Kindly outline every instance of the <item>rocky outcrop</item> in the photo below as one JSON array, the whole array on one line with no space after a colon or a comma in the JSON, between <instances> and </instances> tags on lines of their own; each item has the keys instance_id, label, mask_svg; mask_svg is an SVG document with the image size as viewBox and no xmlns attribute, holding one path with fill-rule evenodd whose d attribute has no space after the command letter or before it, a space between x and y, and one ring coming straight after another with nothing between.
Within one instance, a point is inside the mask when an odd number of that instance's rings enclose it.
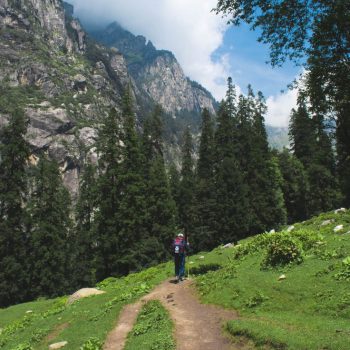
<instances>
[{"instance_id":1,"label":"rocky outcrop","mask_svg":"<svg viewBox=\"0 0 350 350\"><path fill-rule=\"evenodd\" d=\"M131 86L133 98L138 104L135 109L140 120L149 113L155 103L160 103L168 113L174 116L170 119L175 125L167 129L176 130L176 114L186 111L195 115L192 122L192 127L196 125L201 108L207 107L213 113L215 101L205 89L188 79L172 53L158 50L142 36L135 36L121 29L124 35L118 46L114 44L115 27L111 26L107 31L112 35L107 47L89 40L78 19L73 18L73 7L58 0L0 0L0 93L5 104L0 108L0 128L5 127L15 108L21 108L29 122L26 138L32 151L29 162L35 165L43 152L58 161L65 184L75 199L77 195L80 173L87 159L97 163L98 157L95 146L97 131L102 119L113 107L119 109L122 93L127 86ZM168 154L174 155L179 154L178 136L167 135L166 149ZM179 127L177 133L183 132Z\"/></svg>"},{"instance_id":2,"label":"rocky outcrop","mask_svg":"<svg viewBox=\"0 0 350 350\"><path fill-rule=\"evenodd\" d=\"M140 83L142 88L154 101L158 101L167 112L176 114L177 111L184 110L198 112L200 113L203 108L208 108L211 113L215 113L214 106L214 100L210 94L203 89L193 87L190 80L186 77L181 67L172 54L168 52L162 52L151 62L145 65L138 73L137 79Z\"/></svg>"},{"instance_id":3,"label":"rocky outcrop","mask_svg":"<svg viewBox=\"0 0 350 350\"><path fill-rule=\"evenodd\" d=\"M91 33L96 39L108 46L117 48L125 57L129 72L133 79L137 88L142 95L147 97L149 100L160 104L165 111L176 116L180 111L184 111L192 113L196 116L200 114L203 108L208 108L211 113L215 113L215 108L216 102L210 93L198 84L189 80L174 56L171 52L162 50L157 50L152 43L142 36L136 36L122 28L118 23L111 23L105 30Z\"/></svg>"},{"instance_id":4,"label":"rocky outcrop","mask_svg":"<svg viewBox=\"0 0 350 350\"><path fill-rule=\"evenodd\" d=\"M85 288L81 289L76 292L69 297L67 303L68 305L71 304L80 299L96 295L105 294L106 292L93 288Z\"/></svg>"},{"instance_id":5,"label":"rocky outcrop","mask_svg":"<svg viewBox=\"0 0 350 350\"><path fill-rule=\"evenodd\" d=\"M71 11L66 17L61 0L0 0L0 93L9 104L0 108L0 129L7 124L13 109L17 107L22 108L29 121L26 137L33 153L29 161L34 164L43 152L58 161L65 184L70 191L74 200L77 194L80 172L86 158L97 161L92 139L96 139L97 127L102 117L113 107L118 107L121 91L118 87L118 79L127 81L127 67L121 63L113 70L112 66L106 67L110 61L114 62L116 56L122 56L110 50L95 46L95 50L105 62L91 60L87 55L87 43L86 35L77 19L72 18ZM109 75L113 71L113 78Z\"/></svg>"}]
</instances>

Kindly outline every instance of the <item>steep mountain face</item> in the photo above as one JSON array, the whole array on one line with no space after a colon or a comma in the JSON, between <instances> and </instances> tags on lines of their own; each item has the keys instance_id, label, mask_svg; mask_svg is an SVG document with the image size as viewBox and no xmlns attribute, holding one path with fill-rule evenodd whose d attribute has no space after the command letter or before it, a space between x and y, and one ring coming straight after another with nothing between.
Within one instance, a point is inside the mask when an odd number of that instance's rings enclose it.
<instances>
[{"instance_id":1,"label":"steep mountain face","mask_svg":"<svg viewBox=\"0 0 350 350\"><path fill-rule=\"evenodd\" d=\"M278 150L283 150L284 147L289 147L290 144L288 132L288 127L276 127L268 125L266 125L266 129L268 136L269 145L273 148L277 149Z\"/></svg>"},{"instance_id":2,"label":"steep mountain face","mask_svg":"<svg viewBox=\"0 0 350 350\"><path fill-rule=\"evenodd\" d=\"M65 183L74 196L77 192L80 168L86 157L97 158L93 146L100 118L113 107L118 107L123 84L128 74L123 56L119 53L100 47L88 41L79 21L65 14L63 3L59 0L0 0L0 126L6 124L14 108L22 108L29 120L27 137L33 152L32 161L36 162L38 154L45 152L58 161L61 167Z\"/></svg>"},{"instance_id":3,"label":"steep mountain face","mask_svg":"<svg viewBox=\"0 0 350 350\"><path fill-rule=\"evenodd\" d=\"M164 50L157 50L154 46L151 41L147 42L145 37L141 36L136 36L122 28L118 23L113 23L104 30L90 33L96 40L108 46L117 48L125 57L129 71L143 97L153 100L162 105L163 109L174 116L184 111L190 112L195 115L201 112L202 108L208 108L211 113L215 112L216 102L210 93L205 89L185 76L183 70L172 53Z\"/></svg>"},{"instance_id":4,"label":"steep mountain face","mask_svg":"<svg viewBox=\"0 0 350 350\"><path fill-rule=\"evenodd\" d=\"M35 163L43 151L59 162L64 180L74 197L77 193L80 170L87 158L97 161L97 155L94 146L100 121L112 107L119 109L122 93L127 86L131 86L133 94L137 103L136 110L140 124L146 114L150 112L155 103L160 102L168 113L165 114L166 142L167 156L174 159L179 152L179 137L185 124L197 125L201 107L209 107L213 112L215 101L208 92L186 78L181 68L172 54L166 51L158 51L142 37L135 37L129 33L129 38L124 38L124 45L123 49L109 48L90 39L83 29L79 21L72 17L73 7L58 0L0 0L0 128L6 125L15 108L22 108L29 121L27 138L32 150L31 162Z\"/></svg>"}]
</instances>

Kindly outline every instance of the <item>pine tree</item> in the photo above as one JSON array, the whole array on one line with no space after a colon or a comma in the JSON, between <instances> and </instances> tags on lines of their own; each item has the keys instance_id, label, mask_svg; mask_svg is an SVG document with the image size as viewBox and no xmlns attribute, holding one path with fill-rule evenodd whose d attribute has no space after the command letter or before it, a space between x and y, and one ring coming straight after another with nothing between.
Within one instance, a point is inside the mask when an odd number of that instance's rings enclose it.
<instances>
[{"instance_id":1,"label":"pine tree","mask_svg":"<svg viewBox=\"0 0 350 350\"><path fill-rule=\"evenodd\" d=\"M330 210L339 205L340 199L339 187L335 175L335 164L331 141L325 129L323 117L319 114L315 114L311 115L302 94L298 100L298 109L292 111L290 126L290 134L294 155L301 161L305 168L307 175L310 188L308 206L308 211L310 215L320 214L320 212Z\"/></svg>"},{"instance_id":2,"label":"pine tree","mask_svg":"<svg viewBox=\"0 0 350 350\"><path fill-rule=\"evenodd\" d=\"M202 119L201 134L199 150L199 158L197 163L196 172L195 205L195 222L194 243L193 245L195 250L207 250L215 247L215 229L214 225L215 219L215 208L216 204L215 197L214 170L214 133L213 122L208 110L204 109L202 113Z\"/></svg>"},{"instance_id":3,"label":"pine tree","mask_svg":"<svg viewBox=\"0 0 350 350\"><path fill-rule=\"evenodd\" d=\"M232 79L230 76L227 80L227 89L225 103L226 101L226 108L230 118L234 118L236 114L237 109L236 106L236 90L234 84L232 83Z\"/></svg>"},{"instance_id":4,"label":"pine tree","mask_svg":"<svg viewBox=\"0 0 350 350\"><path fill-rule=\"evenodd\" d=\"M184 132L183 138L182 157L181 178L179 192L178 206L179 214L179 218L181 226L184 230L186 235L190 234L192 232L194 225L194 189L195 185L194 170L193 149L192 136L189 128L186 128Z\"/></svg>"},{"instance_id":5,"label":"pine tree","mask_svg":"<svg viewBox=\"0 0 350 350\"><path fill-rule=\"evenodd\" d=\"M0 308L15 303L22 302L27 298L28 282L28 264L27 237L25 228L26 218L26 211L25 207L27 191L26 164L30 153L29 148L24 138L27 128L27 124L22 111L16 110L12 116L8 124L2 131L0 137L0 250Z\"/></svg>"},{"instance_id":6,"label":"pine tree","mask_svg":"<svg viewBox=\"0 0 350 350\"><path fill-rule=\"evenodd\" d=\"M301 95L298 99L298 105L297 110L292 110L290 121L289 129L289 133L292 149L296 157L301 161L305 168L308 168L314 161L314 156L316 152L316 130L314 122L310 116L304 99Z\"/></svg>"},{"instance_id":7,"label":"pine tree","mask_svg":"<svg viewBox=\"0 0 350 350\"><path fill-rule=\"evenodd\" d=\"M145 164L144 173L146 181L146 189L147 231L147 238L141 240L141 246L139 250L143 252L143 265L148 265L163 261L167 257L175 226L175 214L176 210L175 203L171 196L163 155L162 126L161 116L162 110L158 105L149 119L146 120L144 129L142 147L143 145L144 160Z\"/></svg>"},{"instance_id":8,"label":"pine tree","mask_svg":"<svg viewBox=\"0 0 350 350\"><path fill-rule=\"evenodd\" d=\"M224 101L220 107L218 115L218 125L215 134L214 170L215 174L215 186L216 190L215 197L216 202L215 219L215 232L216 230L215 244L231 242L236 242L247 235L250 221L249 212L249 204L247 200L247 193L248 189L243 180L243 176L240 163L236 160L233 136L233 122L227 110Z\"/></svg>"},{"instance_id":9,"label":"pine tree","mask_svg":"<svg viewBox=\"0 0 350 350\"><path fill-rule=\"evenodd\" d=\"M168 174L168 179L171 196L175 203L175 223L177 227L181 226L180 223L178 214L179 210L180 200L180 174L175 164L171 163L169 167Z\"/></svg>"},{"instance_id":10,"label":"pine tree","mask_svg":"<svg viewBox=\"0 0 350 350\"><path fill-rule=\"evenodd\" d=\"M94 236L94 219L97 203L97 183L95 166L88 162L86 163L80 180L79 197L76 206L75 244L75 249L74 253L75 259L75 282L78 288L94 285L96 281L94 273L94 261L95 251L94 247L96 243Z\"/></svg>"},{"instance_id":11,"label":"pine tree","mask_svg":"<svg viewBox=\"0 0 350 350\"><path fill-rule=\"evenodd\" d=\"M279 166L283 179L282 188L288 219L288 223L292 223L305 220L308 216L308 203L309 191L310 191L308 179L303 164L285 148L284 151L278 154Z\"/></svg>"},{"instance_id":12,"label":"pine tree","mask_svg":"<svg viewBox=\"0 0 350 350\"><path fill-rule=\"evenodd\" d=\"M33 191L30 200L30 209L32 225L30 232L30 244L31 254L30 271L31 269L30 280L32 298L43 296L55 297L69 292L72 287L71 252L71 240L70 197L68 191L63 185L58 165L55 161L48 160L46 156L42 156L35 170L34 175Z\"/></svg>"},{"instance_id":13,"label":"pine tree","mask_svg":"<svg viewBox=\"0 0 350 350\"><path fill-rule=\"evenodd\" d=\"M237 111L238 124L236 133L238 142L237 148L239 149L237 156L240 162L244 176L244 180L248 187L248 196L250 216L250 233L260 233L272 227L277 227L285 222L286 216L280 184L281 177L269 152L268 145L267 136L264 123L264 115L267 109L263 95L259 91L257 99L249 85L248 87L248 97L240 95Z\"/></svg>"},{"instance_id":14,"label":"pine tree","mask_svg":"<svg viewBox=\"0 0 350 350\"><path fill-rule=\"evenodd\" d=\"M130 89L128 89L123 98L123 107L122 111L123 117L123 130L121 134L121 141L123 142L122 153L121 172L119 176L120 196L118 209L116 214L119 226L119 239L117 265L117 273L123 275L142 267L142 260L136 246L140 244L141 240L145 239L148 235L146 228L147 216L145 199L146 187L142 171L144 162L142 158L141 145L140 139L136 131L136 126L135 115L133 111L133 104Z\"/></svg>"},{"instance_id":15,"label":"pine tree","mask_svg":"<svg viewBox=\"0 0 350 350\"><path fill-rule=\"evenodd\" d=\"M120 201L120 195L121 191L120 186L121 161L122 161L120 140L121 136L120 123L120 119L115 109L112 109L106 118L100 130L97 145L97 150L99 154L98 168L99 174L97 185L98 191L97 204L97 208L94 225L93 234L96 239L96 245L94 261L94 268L96 272L96 280L99 281L105 278L113 275L117 275L118 271L117 261L121 253L119 249L119 234L120 226L117 215Z\"/></svg>"}]
</instances>

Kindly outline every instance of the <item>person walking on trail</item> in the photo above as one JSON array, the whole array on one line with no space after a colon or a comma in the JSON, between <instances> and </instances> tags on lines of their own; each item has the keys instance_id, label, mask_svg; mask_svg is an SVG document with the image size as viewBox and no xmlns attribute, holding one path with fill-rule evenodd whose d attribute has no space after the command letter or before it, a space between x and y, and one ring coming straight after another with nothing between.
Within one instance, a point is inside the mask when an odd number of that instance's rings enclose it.
<instances>
[{"instance_id":1,"label":"person walking on trail","mask_svg":"<svg viewBox=\"0 0 350 350\"><path fill-rule=\"evenodd\" d=\"M176 282L182 281L185 275L185 262L186 250L188 249L189 245L184 236L183 233L179 232L173 242L174 261L175 265L175 270Z\"/></svg>"}]
</instances>

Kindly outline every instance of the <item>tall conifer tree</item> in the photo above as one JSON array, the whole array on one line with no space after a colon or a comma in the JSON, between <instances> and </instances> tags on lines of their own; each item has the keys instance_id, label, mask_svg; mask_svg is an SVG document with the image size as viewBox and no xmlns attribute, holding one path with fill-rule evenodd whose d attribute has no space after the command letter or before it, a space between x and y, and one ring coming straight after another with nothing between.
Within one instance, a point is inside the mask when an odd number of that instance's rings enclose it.
<instances>
[{"instance_id":1,"label":"tall conifer tree","mask_svg":"<svg viewBox=\"0 0 350 350\"><path fill-rule=\"evenodd\" d=\"M248 194L250 218L250 234L259 233L266 230L283 224L286 220L286 216L280 184L281 177L275 163L271 158L268 146L267 136L264 123L264 115L266 112L266 105L263 95L259 92L256 98L250 85L248 88L248 93L247 97L240 95L237 111L237 138L238 142L237 147L239 150L238 155L244 176L244 180L248 187Z\"/></svg>"},{"instance_id":2,"label":"tall conifer tree","mask_svg":"<svg viewBox=\"0 0 350 350\"><path fill-rule=\"evenodd\" d=\"M158 262L163 260L168 256L171 240L174 233L175 223L175 214L176 210L175 203L172 198L164 163L163 152L162 127L161 115L162 111L160 107L156 106L155 110L145 123L142 143L143 147L145 167L144 171L146 182L146 190L147 230L147 235L146 239L142 239L140 248L143 252L145 262L149 264Z\"/></svg>"},{"instance_id":3,"label":"tall conifer tree","mask_svg":"<svg viewBox=\"0 0 350 350\"><path fill-rule=\"evenodd\" d=\"M235 242L247 235L250 221L249 214L249 204L247 200L247 193L248 189L244 182L240 164L236 159L233 138L233 121L229 114L224 102L222 102L218 113L218 124L215 136L215 161L214 165L216 194L215 226L216 230L215 244L225 243L233 241Z\"/></svg>"},{"instance_id":4,"label":"tall conifer tree","mask_svg":"<svg viewBox=\"0 0 350 350\"><path fill-rule=\"evenodd\" d=\"M97 187L96 170L94 165L89 162L85 164L80 181L79 191L79 195L76 207L75 243L75 250L74 254L75 258L75 281L78 288L92 285L96 282L94 274L94 262L96 241L94 237L94 219L97 203Z\"/></svg>"},{"instance_id":5,"label":"tall conifer tree","mask_svg":"<svg viewBox=\"0 0 350 350\"><path fill-rule=\"evenodd\" d=\"M143 171L143 163L140 138L136 131L136 125L135 114L133 110L133 104L130 87L124 94L122 110L123 118L123 129L121 135L121 141L123 142L122 153L121 172L119 176L120 194L120 199L118 209L116 213L119 227L120 227L119 234L117 266L117 272L123 275L128 273L132 270L140 269L142 266L142 260L139 254L139 249L135 249L139 244L148 234L146 228L147 217L145 197L146 188Z\"/></svg>"},{"instance_id":6,"label":"tall conifer tree","mask_svg":"<svg viewBox=\"0 0 350 350\"><path fill-rule=\"evenodd\" d=\"M32 297L45 296L53 297L61 295L71 291L72 285L72 249L71 245L73 240L71 236L70 201L70 197L66 188L64 187L58 165L55 161L50 161L43 155L40 159L34 173L34 188L30 200L30 209L32 225L30 232L30 241L31 257L30 268L31 272L30 277L30 282Z\"/></svg>"},{"instance_id":7,"label":"tall conifer tree","mask_svg":"<svg viewBox=\"0 0 350 350\"><path fill-rule=\"evenodd\" d=\"M121 121L116 110L113 108L104 121L104 123L99 131L99 135L97 145L97 150L99 154L98 169L99 173L98 182L98 187L97 210L95 218L94 231L94 235L96 238L96 250L94 260L94 267L96 271L96 277L97 281L101 280L107 277L118 274L117 260L121 253L119 249L119 234L120 226L117 214L120 201L120 180L121 166L120 164L122 160L120 139L121 135L120 125Z\"/></svg>"},{"instance_id":8,"label":"tall conifer tree","mask_svg":"<svg viewBox=\"0 0 350 350\"><path fill-rule=\"evenodd\" d=\"M195 208L195 239L194 243L196 250L204 250L212 248L215 246L216 239L215 234L215 208L216 204L215 195L214 172L214 131L212 118L208 110L204 109L202 113L202 117L201 134L199 150L199 156L196 169L196 178L195 199L196 203Z\"/></svg>"},{"instance_id":9,"label":"tall conifer tree","mask_svg":"<svg viewBox=\"0 0 350 350\"><path fill-rule=\"evenodd\" d=\"M179 193L179 217L181 225L185 229L185 234L190 234L194 226L194 191L195 184L194 171L193 148L192 136L189 128L186 128L183 135L182 158L181 177Z\"/></svg>"},{"instance_id":10,"label":"tall conifer tree","mask_svg":"<svg viewBox=\"0 0 350 350\"><path fill-rule=\"evenodd\" d=\"M27 237L25 229L26 211L24 204L26 200L27 191L26 164L30 153L29 148L24 138L27 128L27 124L22 111L16 110L10 120L8 125L2 131L0 137L1 142L0 145L0 307L24 301L27 297L28 283L28 272Z\"/></svg>"},{"instance_id":11,"label":"tall conifer tree","mask_svg":"<svg viewBox=\"0 0 350 350\"><path fill-rule=\"evenodd\" d=\"M278 154L279 166L283 179L282 188L286 209L287 209L288 223L293 223L305 220L308 216L308 209L309 185L308 179L303 164L285 148L281 153Z\"/></svg>"},{"instance_id":12,"label":"tall conifer tree","mask_svg":"<svg viewBox=\"0 0 350 350\"><path fill-rule=\"evenodd\" d=\"M322 116L318 114L311 115L306 103L302 93L298 100L298 109L292 111L289 134L292 142L292 149L295 155L303 164L307 174L310 187L308 206L308 211L311 216L320 212L330 210L339 205L340 199L339 189L335 174L335 165L333 152L330 138L325 129L324 122Z\"/></svg>"},{"instance_id":13,"label":"tall conifer tree","mask_svg":"<svg viewBox=\"0 0 350 350\"><path fill-rule=\"evenodd\" d=\"M179 219L179 214L178 216L180 201L180 175L179 171L174 163L172 162L169 167L168 174L168 179L170 190L171 195L175 203L175 222L176 226L181 226Z\"/></svg>"}]
</instances>

